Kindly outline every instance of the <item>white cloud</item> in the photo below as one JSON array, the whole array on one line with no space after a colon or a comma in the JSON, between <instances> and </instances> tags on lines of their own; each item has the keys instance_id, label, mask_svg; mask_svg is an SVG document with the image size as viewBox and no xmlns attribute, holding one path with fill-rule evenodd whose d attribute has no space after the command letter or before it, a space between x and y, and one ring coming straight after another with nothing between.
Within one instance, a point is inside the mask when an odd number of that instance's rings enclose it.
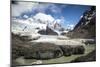
<instances>
[{"instance_id":1,"label":"white cloud","mask_svg":"<svg viewBox=\"0 0 100 67\"><path fill-rule=\"evenodd\" d=\"M50 15L48 15L44 13L37 13L33 18L37 19L36 20L40 19L38 20L42 20L40 21L47 23L45 22L49 23L47 22L53 22L55 19Z\"/></svg>"},{"instance_id":2,"label":"white cloud","mask_svg":"<svg viewBox=\"0 0 100 67\"><path fill-rule=\"evenodd\" d=\"M38 3L28 2L29 3L25 2L18 2L18 4L12 4L12 16L19 16L24 12L26 12L31 11L33 6L35 7Z\"/></svg>"},{"instance_id":3,"label":"white cloud","mask_svg":"<svg viewBox=\"0 0 100 67\"><path fill-rule=\"evenodd\" d=\"M67 28L72 30L73 29L75 25L73 24L67 24Z\"/></svg>"},{"instance_id":4,"label":"white cloud","mask_svg":"<svg viewBox=\"0 0 100 67\"><path fill-rule=\"evenodd\" d=\"M51 8L49 8L51 12L56 13L61 13L62 9L56 5L54 4L49 4L49 7Z\"/></svg>"},{"instance_id":5,"label":"white cloud","mask_svg":"<svg viewBox=\"0 0 100 67\"><path fill-rule=\"evenodd\" d=\"M16 4L12 4L12 16L20 16L24 11L24 13L27 12L33 12L31 13L38 12L36 13L40 12L45 13L48 8L50 12L51 11L53 13L61 13L62 10L63 9L58 6L54 4L45 3L31 2L19 2Z\"/></svg>"},{"instance_id":6,"label":"white cloud","mask_svg":"<svg viewBox=\"0 0 100 67\"><path fill-rule=\"evenodd\" d=\"M55 20L59 23L61 23L62 20L61 19L57 19Z\"/></svg>"},{"instance_id":7,"label":"white cloud","mask_svg":"<svg viewBox=\"0 0 100 67\"><path fill-rule=\"evenodd\" d=\"M25 18L28 18L28 16L26 15L22 16Z\"/></svg>"}]
</instances>

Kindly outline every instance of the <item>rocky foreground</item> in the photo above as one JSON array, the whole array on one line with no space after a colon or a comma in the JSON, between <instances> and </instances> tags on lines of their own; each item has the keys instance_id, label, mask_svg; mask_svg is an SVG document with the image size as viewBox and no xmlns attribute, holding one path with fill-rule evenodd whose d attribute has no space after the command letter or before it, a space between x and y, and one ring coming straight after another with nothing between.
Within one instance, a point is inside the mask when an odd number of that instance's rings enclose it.
<instances>
[{"instance_id":1,"label":"rocky foreground","mask_svg":"<svg viewBox=\"0 0 100 67\"><path fill-rule=\"evenodd\" d=\"M23 33L23 35L15 34L12 33L12 52L13 64L17 65L15 64L18 64L14 61L18 58L23 57L26 59L32 59L41 60L45 60L59 58L63 56L67 56L66 57L73 55L80 55L85 53L85 43L83 43L83 41L85 42L85 40L82 39L78 39L74 40L76 39L72 39L62 36L52 36L48 35L50 36L45 35L47 36L42 35L44 36L40 35L42 36L38 35L32 35L32 37L28 35L25 36ZM90 43L91 41L91 40L89 41ZM87 41L89 40L86 40Z\"/></svg>"}]
</instances>

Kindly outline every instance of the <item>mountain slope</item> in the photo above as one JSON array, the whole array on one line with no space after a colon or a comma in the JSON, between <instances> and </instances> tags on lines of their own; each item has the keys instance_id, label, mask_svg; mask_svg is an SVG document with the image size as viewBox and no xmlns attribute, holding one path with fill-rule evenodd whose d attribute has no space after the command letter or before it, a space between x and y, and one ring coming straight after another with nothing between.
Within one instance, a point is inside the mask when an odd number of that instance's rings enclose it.
<instances>
[{"instance_id":1,"label":"mountain slope","mask_svg":"<svg viewBox=\"0 0 100 67\"><path fill-rule=\"evenodd\" d=\"M96 10L94 5L93 7L90 7L92 8L88 11L84 12L83 16L75 27L72 31L68 32L67 36L74 38L95 38L96 36Z\"/></svg>"}]
</instances>

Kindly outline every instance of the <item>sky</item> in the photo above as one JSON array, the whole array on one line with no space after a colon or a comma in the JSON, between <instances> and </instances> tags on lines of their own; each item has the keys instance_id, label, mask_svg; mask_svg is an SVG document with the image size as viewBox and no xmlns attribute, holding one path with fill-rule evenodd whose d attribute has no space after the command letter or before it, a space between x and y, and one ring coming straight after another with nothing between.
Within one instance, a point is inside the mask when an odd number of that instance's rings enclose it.
<instances>
[{"instance_id":1,"label":"sky","mask_svg":"<svg viewBox=\"0 0 100 67\"><path fill-rule=\"evenodd\" d=\"M53 21L55 20L61 24L62 26L66 28L67 27L71 27L73 28L78 22L82 16L85 11L90 9L91 7L92 6L82 5L77 5L65 4L51 3L36 2L13 2L12 5L12 17L15 17L19 19L26 19L31 18L40 19L45 22L46 21L54 22Z\"/></svg>"}]
</instances>

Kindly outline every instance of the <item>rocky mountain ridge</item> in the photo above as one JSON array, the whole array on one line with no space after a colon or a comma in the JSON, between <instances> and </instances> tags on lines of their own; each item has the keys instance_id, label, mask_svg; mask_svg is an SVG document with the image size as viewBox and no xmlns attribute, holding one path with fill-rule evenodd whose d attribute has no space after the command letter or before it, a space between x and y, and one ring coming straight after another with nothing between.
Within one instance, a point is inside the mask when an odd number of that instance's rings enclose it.
<instances>
[{"instance_id":1,"label":"rocky mountain ridge","mask_svg":"<svg viewBox=\"0 0 100 67\"><path fill-rule=\"evenodd\" d=\"M67 36L74 38L95 38L96 36L96 7L94 6L92 7L91 8L91 9L87 11L85 11L82 17L79 21L77 25L76 25L72 31L68 32Z\"/></svg>"}]
</instances>

